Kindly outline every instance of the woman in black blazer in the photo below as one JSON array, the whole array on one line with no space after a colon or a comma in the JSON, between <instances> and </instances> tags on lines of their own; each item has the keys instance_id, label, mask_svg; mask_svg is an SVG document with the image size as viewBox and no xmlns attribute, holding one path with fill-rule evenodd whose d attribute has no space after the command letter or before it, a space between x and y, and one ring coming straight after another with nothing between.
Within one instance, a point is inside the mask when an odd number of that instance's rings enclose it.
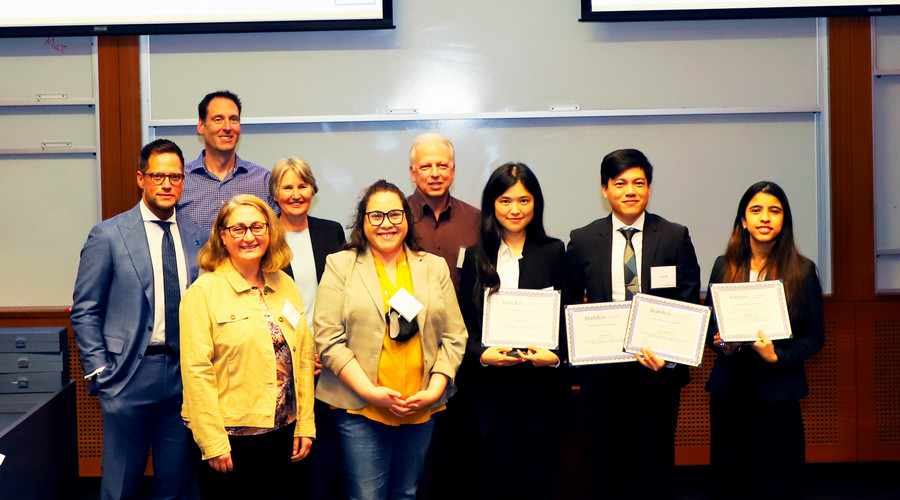
<instances>
[{"instance_id":1,"label":"woman in black blazer","mask_svg":"<svg viewBox=\"0 0 900 500\"><path fill-rule=\"evenodd\" d=\"M543 224L544 199L537 179L528 167L520 163L507 163L493 172L483 192L481 228L478 242L466 252L461 275L459 302L469 334L466 356L458 378L460 393L473 416L474 449L471 455L474 479L490 479L469 489L478 498L554 498L563 429L569 427L571 417L570 386L564 369L565 343L564 330L560 329L559 349L554 351L533 346L522 349L482 346L482 314L485 288L495 293L499 288L561 289L567 268L564 243L546 235Z\"/></svg>"},{"instance_id":2,"label":"woman in black blazer","mask_svg":"<svg viewBox=\"0 0 900 500\"><path fill-rule=\"evenodd\" d=\"M346 242L344 230L338 222L310 217L308 213L313 197L318 190L316 180L308 164L300 158L290 157L277 161L269 178L269 192L281 209L280 220L285 227L286 239L293 253L293 261L283 269L295 282L300 290L306 315L311 330L318 285L324 271L327 255L339 251ZM317 438L309 458L301 463L301 488L308 493L304 497L318 500L342 498L343 478L338 437L328 406L316 399L315 406ZM322 366L316 354L316 376L321 370Z\"/></svg>"},{"instance_id":3,"label":"woman in black blazer","mask_svg":"<svg viewBox=\"0 0 900 500\"><path fill-rule=\"evenodd\" d=\"M778 279L783 282L790 316L792 339L769 341L761 330L758 341L743 343L722 343L715 321L711 321L707 342L718 355L706 388L711 394L711 461L713 498L745 499L805 499L805 453L804 430L799 400L809 393L803 362L818 352L824 344L822 292L815 264L799 254L794 242L791 209L784 191L775 183L764 181L751 185L740 201L731 237L725 254L717 259L709 283L747 282Z\"/></svg>"}]
</instances>

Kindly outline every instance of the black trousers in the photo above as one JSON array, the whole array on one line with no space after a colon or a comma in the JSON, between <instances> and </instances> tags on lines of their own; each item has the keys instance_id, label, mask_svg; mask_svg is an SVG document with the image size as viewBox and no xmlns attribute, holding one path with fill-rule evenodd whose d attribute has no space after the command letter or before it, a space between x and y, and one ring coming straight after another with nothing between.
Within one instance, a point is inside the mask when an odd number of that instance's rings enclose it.
<instances>
[{"instance_id":1,"label":"black trousers","mask_svg":"<svg viewBox=\"0 0 900 500\"><path fill-rule=\"evenodd\" d=\"M805 444L804 429L799 400L763 403L755 395L744 394L731 397L711 397L711 499L754 500L805 499Z\"/></svg>"},{"instance_id":2,"label":"black trousers","mask_svg":"<svg viewBox=\"0 0 900 500\"><path fill-rule=\"evenodd\" d=\"M233 470L226 473L220 473L211 468L205 459L198 464L198 480L202 498L210 500L235 499L263 500L289 498L301 498L295 475L291 474L291 458L293 446L294 423L267 433L250 436L229 436L229 441L232 448L231 455L233 463Z\"/></svg>"},{"instance_id":3,"label":"black trousers","mask_svg":"<svg viewBox=\"0 0 900 500\"><path fill-rule=\"evenodd\" d=\"M590 458L589 499L642 500L671 499L674 465L674 440L680 401L680 388L672 384L648 384L641 391L608 384L604 387L595 387L585 384L583 390L586 424L588 452Z\"/></svg>"}]
</instances>

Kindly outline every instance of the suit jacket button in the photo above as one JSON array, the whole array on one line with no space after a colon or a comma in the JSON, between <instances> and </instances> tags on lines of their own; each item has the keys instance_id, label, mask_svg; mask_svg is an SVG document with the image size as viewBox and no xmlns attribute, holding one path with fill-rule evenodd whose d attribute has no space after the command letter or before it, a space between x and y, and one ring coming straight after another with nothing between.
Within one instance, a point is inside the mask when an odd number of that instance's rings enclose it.
<instances>
[{"instance_id":1,"label":"suit jacket button","mask_svg":"<svg viewBox=\"0 0 900 500\"><path fill-rule=\"evenodd\" d=\"M231 315L230 318L230 319L234 320L235 319L235 315Z\"/></svg>"},{"instance_id":2,"label":"suit jacket button","mask_svg":"<svg viewBox=\"0 0 900 500\"><path fill-rule=\"evenodd\" d=\"M284 320L284 318L283 317L279 317L279 322L283 322Z\"/></svg>"},{"instance_id":3,"label":"suit jacket button","mask_svg":"<svg viewBox=\"0 0 900 500\"><path fill-rule=\"evenodd\" d=\"M152 325L150 326L149 327L148 325L147 330L152 332Z\"/></svg>"}]
</instances>

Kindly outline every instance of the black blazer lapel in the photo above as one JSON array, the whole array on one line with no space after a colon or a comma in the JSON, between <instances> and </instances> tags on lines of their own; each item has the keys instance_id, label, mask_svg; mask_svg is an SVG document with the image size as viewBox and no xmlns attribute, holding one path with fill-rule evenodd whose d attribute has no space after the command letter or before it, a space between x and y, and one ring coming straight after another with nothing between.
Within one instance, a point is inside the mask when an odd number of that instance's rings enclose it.
<instances>
[{"instance_id":1,"label":"black blazer lapel","mask_svg":"<svg viewBox=\"0 0 900 500\"><path fill-rule=\"evenodd\" d=\"M650 293L652 288L651 277L651 270L655 263L660 240L659 232L658 221L654 216L645 212L644 232L643 236L642 245L641 282L641 293Z\"/></svg>"},{"instance_id":2,"label":"black blazer lapel","mask_svg":"<svg viewBox=\"0 0 900 500\"><path fill-rule=\"evenodd\" d=\"M600 283L602 287L603 295L605 301L612 301L611 269L612 233L612 215L610 215L600 221L597 239L596 251L599 257L597 261L600 265L598 270L599 274Z\"/></svg>"}]
</instances>

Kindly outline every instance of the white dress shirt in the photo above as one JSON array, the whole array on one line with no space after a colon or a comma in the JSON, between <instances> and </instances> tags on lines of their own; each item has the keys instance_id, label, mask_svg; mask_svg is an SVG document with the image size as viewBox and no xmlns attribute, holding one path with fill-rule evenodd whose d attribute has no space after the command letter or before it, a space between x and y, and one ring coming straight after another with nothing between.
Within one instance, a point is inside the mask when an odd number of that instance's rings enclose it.
<instances>
[{"instance_id":1,"label":"white dress shirt","mask_svg":"<svg viewBox=\"0 0 900 500\"><path fill-rule=\"evenodd\" d=\"M638 284L638 289L642 291L641 284L642 254L643 230L646 212L643 212L633 225L626 225L613 214L612 219L612 226L611 273L612 295L613 301L625 301L625 293L624 267L623 262L626 243L626 238L618 229L623 228L632 228L638 230L632 237L632 245L634 249Z\"/></svg>"}]
</instances>

